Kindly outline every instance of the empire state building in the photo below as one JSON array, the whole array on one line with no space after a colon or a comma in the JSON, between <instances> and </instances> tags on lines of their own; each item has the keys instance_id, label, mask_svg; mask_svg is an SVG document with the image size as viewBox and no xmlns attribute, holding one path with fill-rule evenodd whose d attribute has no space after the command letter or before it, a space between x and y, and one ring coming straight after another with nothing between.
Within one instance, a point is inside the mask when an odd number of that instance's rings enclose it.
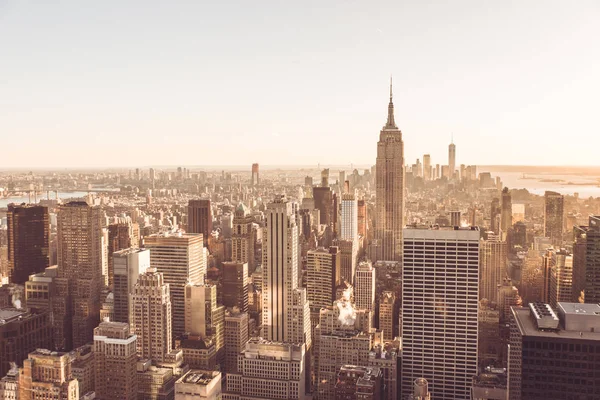
<instances>
[{"instance_id":1,"label":"empire state building","mask_svg":"<svg viewBox=\"0 0 600 400\"><path fill-rule=\"evenodd\" d=\"M390 81L390 101L388 107L388 115L386 124L380 132L380 137L377 146L376 173L376 237L380 250L378 255L380 260L391 261L402 261L402 232L404 225L404 157L402 133L396 126L394 118L394 108L392 98L392 85Z\"/></svg>"}]
</instances>

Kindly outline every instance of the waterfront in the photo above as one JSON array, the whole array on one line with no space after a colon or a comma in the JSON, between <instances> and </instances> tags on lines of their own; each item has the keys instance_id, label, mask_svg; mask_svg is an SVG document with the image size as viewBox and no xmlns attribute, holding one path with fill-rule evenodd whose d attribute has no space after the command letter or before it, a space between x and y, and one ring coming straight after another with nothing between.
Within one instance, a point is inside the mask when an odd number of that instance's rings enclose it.
<instances>
[{"instance_id":1,"label":"waterfront","mask_svg":"<svg viewBox=\"0 0 600 400\"><path fill-rule=\"evenodd\" d=\"M29 196L20 196L16 197L12 197L4 198L0 199L0 208L6 208L8 204L13 203L18 204L25 203L29 203ZM75 198L81 198L87 196L87 192L78 191L74 192L58 192L58 197L63 200ZM47 199L46 192L42 195L38 195L37 198L38 202L40 200ZM50 200L55 199L55 193L50 191ZM33 196L32 201L33 203Z\"/></svg>"}]
</instances>

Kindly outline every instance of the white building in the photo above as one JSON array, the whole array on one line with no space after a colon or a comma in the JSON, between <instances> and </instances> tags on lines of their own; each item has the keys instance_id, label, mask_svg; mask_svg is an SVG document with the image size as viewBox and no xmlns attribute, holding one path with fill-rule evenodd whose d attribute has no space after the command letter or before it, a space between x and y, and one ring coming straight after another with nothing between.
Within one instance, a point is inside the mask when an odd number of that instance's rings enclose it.
<instances>
[{"instance_id":1,"label":"white building","mask_svg":"<svg viewBox=\"0 0 600 400\"><path fill-rule=\"evenodd\" d=\"M175 382L175 400L222 400L222 388L221 373L218 371L190 370Z\"/></svg>"}]
</instances>

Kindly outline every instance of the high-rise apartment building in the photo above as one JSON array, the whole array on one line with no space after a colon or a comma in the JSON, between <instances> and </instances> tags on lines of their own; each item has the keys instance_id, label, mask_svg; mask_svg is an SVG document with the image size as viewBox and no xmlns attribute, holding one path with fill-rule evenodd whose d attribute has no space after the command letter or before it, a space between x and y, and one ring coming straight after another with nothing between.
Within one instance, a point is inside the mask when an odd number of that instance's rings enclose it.
<instances>
[{"instance_id":1,"label":"high-rise apartment building","mask_svg":"<svg viewBox=\"0 0 600 400\"><path fill-rule=\"evenodd\" d=\"M43 206L9 204L7 214L7 247L8 273L9 283L23 284L29 279L29 275L43 272L49 265L49 217L48 208Z\"/></svg>"},{"instance_id":2,"label":"high-rise apartment building","mask_svg":"<svg viewBox=\"0 0 600 400\"><path fill-rule=\"evenodd\" d=\"M203 238L205 248L208 244L208 238L212 231L212 214L211 203L209 199L196 199L188 201L188 226L187 233L196 234L201 233Z\"/></svg>"},{"instance_id":3,"label":"high-rise apartment building","mask_svg":"<svg viewBox=\"0 0 600 400\"><path fill-rule=\"evenodd\" d=\"M254 224L254 218L244 204L240 203L235 211L233 219L233 228L231 240L231 247L232 261L240 263L248 263L248 272L250 273L254 271L256 265L255 258L255 247L257 239L257 230Z\"/></svg>"},{"instance_id":4,"label":"high-rise apartment building","mask_svg":"<svg viewBox=\"0 0 600 400\"><path fill-rule=\"evenodd\" d=\"M99 206L89 206L86 202L74 201L60 206L57 215L58 260L58 276L55 280L57 297L53 301L55 326L63 332L58 331L55 337L62 338L61 342L54 345L59 349L68 350L79 347L93 340L93 330L98 325L100 318L100 291L103 284L102 275L102 267L104 251L102 225L103 214Z\"/></svg>"},{"instance_id":5,"label":"high-rise apartment building","mask_svg":"<svg viewBox=\"0 0 600 400\"><path fill-rule=\"evenodd\" d=\"M390 261L401 261L402 253L402 230L404 226L404 191L405 187L404 174L404 150L401 131L397 127L394 120L394 108L392 100L392 87L390 82L390 98L387 121L380 133L380 137L377 146L376 175L376 238L380 247L379 259Z\"/></svg>"},{"instance_id":6,"label":"high-rise apartment building","mask_svg":"<svg viewBox=\"0 0 600 400\"><path fill-rule=\"evenodd\" d=\"M40 399L63 400L79 400L80 396L78 381L72 377L71 368L71 361L68 353L59 353L44 349L39 349L29 354L27 359L23 361L23 367L19 372L19 400L36 400Z\"/></svg>"},{"instance_id":7,"label":"high-rise apartment building","mask_svg":"<svg viewBox=\"0 0 600 400\"><path fill-rule=\"evenodd\" d=\"M585 245L585 303L600 303L600 216L589 216L589 225L586 232Z\"/></svg>"},{"instance_id":8,"label":"high-rise apartment building","mask_svg":"<svg viewBox=\"0 0 600 400\"><path fill-rule=\"evenodd\" d=\"M251 186L257 186L260 184L259 175L259 165L258 163L254 163L252 164L251 177Z\"/></svg>"},{"instance_id":9,"label":"high-rise apartment building","mask_svg":"<svg viewBox=\"0 0 600 400\"><path fill-rule=\"evenodd\" d=\"M382 336L384 341L394 339L394 327L395 323L394 318L395 313L396 297L394 292L389 291L385 291L380 295L379 310L379 328L382 332Z\"/></svg>"},{"instance_id":10,"label":"high-rise apartment building","mask_svg":"<svg viewBox=\"0 0 600 400\"><path fill-rule=\"evenodd\" d=\"M238 373L231 373L227 375L226 390L223 398L229 400L258 399L303 399L306 393L305 376L306 372L305 349L303 344L291 344L268 341L261 338L252 338L246 345L245 349L238 357Z\"/></svg>"},{"instance_id":11,"label":"high-rise apartment building","mask_svg":"<svg viewBox=\"0 0 600 400\"><path fill-rule=\"evenodd\" d=\"M129 319L132 331L137 337L136 343L138 356L145 359L150 359L156 362L164 362L166 355L170 353L173 347L172 334L172 307L169 284L164 282L163 274L159 272L154 268L148 268L144 273L140 274L133 288L131 298L131 313Z\"/></svg>"},{"instance_id":12,"label":"high-rise apartment building","mask_svg":"<svg viewBox=\"0 0 600 400\"><path fill-rule=\"evenodd\" d=\"M487 240L481 240L480 245L480 280L479 299L487 299L489 302L498 303L498 285L502 284L503 280L507 275L507 245L506 241L502 241L499 236L490 233Z\"/></svg>"},{"instance_id":13,"label":"high-rise apartment building","mask_svg":"<svg viewBox=\"0 0 600 400\"><path fill-rule=\"evenodd\" d=\"M122 322L129 323L130 313L130 297L134 291L134 287L138 279L139 275L144 273L150 266L150 251L146 249L132 248L117 251L112 254L113 272L113 290L114 312L113 320L116 322Z\"/></svg>"},{"instance_id":14,"label":"high-rise apartment building","mask_svg":"<svg viewBox=\"0 0 600 400\"><path fill-rule=\"evenodd\" d=\"M600 306L596 304L559 303L556 312L548 304L538 303L530 303L528 307L512 307L511 312L508 371L509 400L529 399L533 400L552 399L597 399L600 385L600 378L596 372L600 370L600 358L591 355L600 353Z\"/></svg>"},{"instance_id":15,"label":"high-rise apartment building","mask_svg":"<svg viewBox=\"0 0 600 400\"><path fill-rule=\"evenodd\" d=\"M120 399L125 400L137 400L137 370L136 335L131 334L127 323L115 322L102 322L94 331L94 358L96 366L96 373L95 388L96 398L100 400Z\"/></svg>"},{"instance_id":16,"label":"high-rise apartment building","mask_svg":"<svg viewBox=\"0 0 600 400\"><path fill-rule=\"evenodd\" d=\"M242 312L248 312L248 306L249 296L248 292L249 288L248 264L240 262L224 262L222 265L221 288L222 293L221 294L222 302L225 307L236 307Z\"/></svg>"},{"instance_id":17,"label":"high-rise apartment building","mask_svg":"<svg viewBox=\"0 0 600 400\"><path fill-rule=\"evenodd\" d=\"M185 296L184 291L186 283L197 284L203 283L206 272L206 261L204 257L203 238L201 234L187 234L179 233L167 233L151 235L145 238L145 247L150 250L150 265L163 275L165 283L169 284L170 288L172 308L172 334L174 340L185 332L184 326L185 322L184 312L185 306Z\"/></svg>"},{"instance_id":18,"label":"high-rise apartment building","mask_svg":"<svg viewBox=\"0 0 600 400\"><path fill-rule=\"evenodd\" d=\"M226 311L225 315L224 330L225 360L223 370L227 373L236 373L238 370L238 355L244 350L249 338L249 328L248 330L249 317L247 313L241 312L235 309Z\"/></svg>"},{"instance_id":19,"label":"high-rise apartment building","mask_svg":"<svg viewBox=\"0 0 600 400\"><path fill-rule=\"evenodd\" d=\"M544 197L545 202L544 207L544 235L551 239L552 243L560 246L562 243L563 225L564 213L564 197L559 193L551 191L546 191Z\"/></svg>"},{"instance_id":20,"label":"high-rise apartment building","mask_svg":"<svg viewBox=\"0 0 600 400\"><path fill-rule=\"evenodd\" d=\"M355 304L358 309L364 309L373 312L375 311L375 296L376 272L371 262L367 261L363 261L357 266L354 291Z\"/></svg>"},{"instance_id":21,"label":"high-rise apartment building","mask_svg":"<svg viewBox=\"0 0 600 400\"><path fill-rule=\"evenodd\" d=\"M412 392L415 379L423 377L429 382L433 398L443 400L470 399L470 390L473 376L477 374L478 358L478 332L479 232L476 227L460 229L429 229L413 228L404 230L404 262L402 272L402 373L402 396L406 397Z\"/></svg>"},{"instance_id":22,"label":"high-rise apartment building","mask_svg":"<svg viewBox=\"0 0 600 400\"><path fill-rule=\"evenodd\" d=\"M448 166L449 172L448 177L451 181L454 177L456 169L456 147L454 143L452 141L448 149L449 153L448 154L448 161L449 159Z\"/></svg>"}]
</instances>

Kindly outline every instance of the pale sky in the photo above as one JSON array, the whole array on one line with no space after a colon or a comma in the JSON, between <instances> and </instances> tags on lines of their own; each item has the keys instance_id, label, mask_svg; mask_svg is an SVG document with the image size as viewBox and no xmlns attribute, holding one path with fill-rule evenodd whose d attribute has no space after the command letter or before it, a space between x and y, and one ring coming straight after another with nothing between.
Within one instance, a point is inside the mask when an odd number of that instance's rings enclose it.
<instances>
[{"instance_id":1,"label":"pale sky","mask_svg":"<svg viewBox=\"0 0 600 400\"><path fill-rule=\"evenodd\" d=\"M334 1L164 1L0 0L0 168L145 166L160 165L330 164L374 164L379 133L386 120L389 75L393 74L397 126L403 131L407 163L429 152L433 163L447 163L447 149L452 132L457 146L457 164L600 165L600 1Z\"/></svg>"}]
</instances>

